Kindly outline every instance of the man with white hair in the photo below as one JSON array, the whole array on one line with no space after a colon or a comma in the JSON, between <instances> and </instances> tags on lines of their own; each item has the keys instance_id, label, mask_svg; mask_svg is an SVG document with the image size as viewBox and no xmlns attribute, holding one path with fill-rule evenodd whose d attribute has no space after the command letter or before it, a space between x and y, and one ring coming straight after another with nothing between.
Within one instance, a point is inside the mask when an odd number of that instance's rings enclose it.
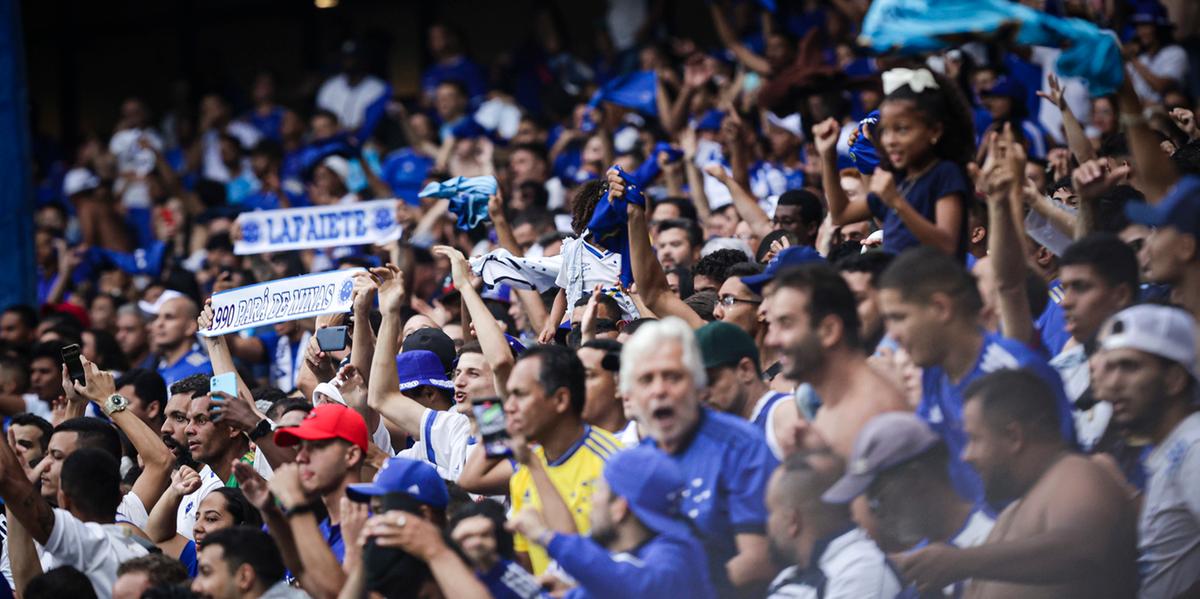
<instances>
[{"instance_id":1,"label":"man with white hair","mask_svg":"<svg viewBox=\"0 0 1200 599\"><path fill-rule=\"evenodd\" d=\"M653 443L677 461L689 484L683 493L681 511L691 520L705 542L710 574L719 594L724 597L760 591L773 574L764 527L767 519L764 497L766 484L778 463L771 454L761 431L742 419L701 406L700 392L706 383L706 373L693 331L683 320L671 317L641 326L623 347L619 385L645 428L648 443Z\"/></svg>"}]
</instances>

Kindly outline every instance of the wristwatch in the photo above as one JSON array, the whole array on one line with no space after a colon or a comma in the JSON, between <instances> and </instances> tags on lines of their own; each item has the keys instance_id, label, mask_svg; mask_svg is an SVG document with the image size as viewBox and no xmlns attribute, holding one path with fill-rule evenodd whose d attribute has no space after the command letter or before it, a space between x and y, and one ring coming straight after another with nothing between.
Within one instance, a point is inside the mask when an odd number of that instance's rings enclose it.
<instances>
[{"instance_id":1,"label":"wristwatch","mask_svg":"<svg viewBox=\"0 0 1200 599\"><path fill-rule=\"evenodd\" d=\"M110 417L115 413L123 411L127 409L129 404L128 400L124 397L118 394L113 394L106 399L102 407L102 410L105 415Z\"/></svg>"},{"instance_id":2,"label":"wristwatch","mask_svg":"<svg viewBox=\"0 0 1200 599\"><path fill-rule=\"evenodd\" d=\"M268 419L264 418L258 422L254 429L249 432L249 437L251 441L255 441L273 432L275 428L275 424Z\"/></svg>"}]
</instances>

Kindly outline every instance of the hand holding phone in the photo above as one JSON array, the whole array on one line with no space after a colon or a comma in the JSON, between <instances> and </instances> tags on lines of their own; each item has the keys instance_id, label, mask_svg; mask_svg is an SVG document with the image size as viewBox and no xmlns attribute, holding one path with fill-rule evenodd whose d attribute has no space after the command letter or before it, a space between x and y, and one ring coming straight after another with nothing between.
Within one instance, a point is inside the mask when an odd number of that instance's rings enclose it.
<instances>
[{"instance_id":1,"label":"hand holding phone","mask_svg":"<svg viewBox=\"0 0 1200 599\"><path fill-rule=\"evenodd\" d=\"M503 407L501 400L497 397L480 398L472 401L472 407L486 455L489 458L508 457L512 456L512 451L507 442L509 437L507 432Z\"/></svg>"},{"instance_id":2,"label":"hand holding phone","mask_svg":"<svg viewBox=\"0 0 1200 599\"><path fill-rule=\"evenodd\" d=\"M348 327L344 325L340 326L328 327L317 330L316 336L319 348L323 352L343 351L347 346L349 341Z\"/></svg>"},{"instance_id":3,"label":"hand holding phone","mask_svg":"<svg viewBox=\"0 0 1200 599\"><path fill-rule=\"evenodd\" d=\"M63 360L67 368L69 379L82 385L86 385L86 379L84 369L81 360L81 350L79 344L71 344L63 347L61 351Z\"/></svg>"},{"instance_id":4,"label":"hand holding phone","mask_svg":"<svg viewBox=\"0 0 1200 599\"><path fill-rule=\"evenodd\" d=\"M215 393L219 392L224 393L231 397L237 397L238 393L236 375L235 373L224 373L211 377L210 382L210 393Z\"/></svg>"}]
</instances>

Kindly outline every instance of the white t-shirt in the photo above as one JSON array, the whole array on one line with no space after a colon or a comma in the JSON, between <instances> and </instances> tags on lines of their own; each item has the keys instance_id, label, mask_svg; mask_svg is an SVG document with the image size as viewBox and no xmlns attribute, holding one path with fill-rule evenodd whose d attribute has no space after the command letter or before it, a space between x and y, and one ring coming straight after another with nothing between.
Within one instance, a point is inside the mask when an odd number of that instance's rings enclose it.
<instances>
[{"instance_id":1,"label":"white t-shirt","mask_svg":"<svg viewBox=\"0 0 1200 599\"><path fill-rule=\"evenodd\" d=\"M15 584L13 578L7 540L8 533L6 515L0 512L0 575L3 575L10 589L15 588Z\"/></svg>"},{"instance_id":2,"label":"white t-shirt","mask_svg":"<svg viewBox=\"0 0 1200 599\"><path fill-rule=\"evenodd\" d=\"M630 419L625 428L616 435L622 447L631 448L640 444L641 439L636 420Z\"/></svg>"},{"instance_id":3,"label":"white t-shirt","mask_svg":"<svg viewBox=\"0 0 1200 599\"><path fill-rule=\"evenodd\" d=\"M201 483L200 488L184 497L178 509L177 516L177 533L193 541L193 529L196 521L200 503L211 491L224 486L224 482L215 474L209 466L204 465L199 472Z\"/></svg>"},{"instance_id":4,"label":"white t-shirt","mask_svg":"<svg viewBox=\"0 0 1200 599\"><path fill-rule=\"evenodd\" d=\"M1193 413L1176 427L1164 441L1157 446L1144 462L1148 477L1138 527L1138 557L1141 580L1139 595L1142 599L1177 596L1200 580L1200 413Z\"/></svg>"},{"instance_id":5,"label":"white t-shirt","mask_svg":"<svg viewBox=\"0 0 1200 599\"><path fill-rule=\"evenodd\" d=\"M319 90L316 101L317 106L330 111L337 115L340 125L347 130L356 129L362 124L367 108L386 92L387 88L383 81L373 76L365 76L357 85L351 86L345 74L339 74L326 81Z\"/></svg>"},{"instance_id":6,"label":"white t-shirt","mask_svg":"<svg viewBox=\"0 0 1200 599\"><path fill-rule=\"evenodd\" d=\"M402 451L398 455L405 458L423 461L433 465L444 480L457 481L465 465L468 453L471 428L470 421L467 416L453 411L437 411L426 408L422 414L420 430L416 436L418 441L411 447Z\"/></svg>"},{"instance_id":7,"label":"white t-shirt","mask_svg":"<svg viewBox=\"0 0 1200 599\"><path fill-rule=\"evenodd\" d=\"M1161 49L1154 55L1143 54L1137 57L1138 62L1145 66L1157 77L1170 79L1183 83L1187 74L1189 65L1187 55L1183 48L1177 45L1170 45ZM1135 91L1142 100L1156 103L1162 100L1162 96L1149 85L1137 70L1131 67L1125 68L1131 77Z\"/></svg>"},{"instance_id":8,"label":"white t-shirt","mask_svg":"<svg viewBox=\"0 0 1200 599\"><path fill-rule=\"evenodd\" d=\"M771 584L767 595L768 599L891 599L901 591L901 585L895 574L886 562L884 554L862 529L856 528L831 540L821 554L814 557L824 579L818 582L816 577L802 576L803 572L800 566L792 566L782 571Z\"/></svg>"},{"instance_id":9,"label":"white t-shirt","mask_svg":"<svg viewBox=\"0 0 1200 599\"><path fill-rule=\"evenodd\" d=\"M117 524L101 524L81 521L65 510L54 508L55 520L42 557L43 572L64 565L76 568L89 578L98 597L105 599L110 598L117 575L118 566L125 561L148 553L147 549L132 538L132 534L128 529Z\"/></svg>"},{"instance_id":10,"label":"white t-shirt","mask_svg":"<svg viewBox=\"0 0 1200 599\"><path fill-rule=\"evenodd\" d=\"M144 529L148 521L148 512L145 506L139 497L132 491L123 496L120 504L117 509L116 518L116 522L126 522L135 526L140 529Z\"/></svg>"},{"instance_id":11,"label":"white t-shirt","mask_svg":"<svg viewBox=\"0 0 1200 599\"><path fill-rule=\"evenodd\" d=\"M1062 379L1067 398L1073 404L1077 402L1087 390L1090 384L1090 373L1087 356L1083 344L1078 344L1064 350L1050 361L1050 365L1057 371ZM1101 439L1108 427L1112 414L1112 406L1108 402L1100 401L1087 410L1072 410L1077 440L1084 452L1090 452Z\"/></svg>"}]
</instances>

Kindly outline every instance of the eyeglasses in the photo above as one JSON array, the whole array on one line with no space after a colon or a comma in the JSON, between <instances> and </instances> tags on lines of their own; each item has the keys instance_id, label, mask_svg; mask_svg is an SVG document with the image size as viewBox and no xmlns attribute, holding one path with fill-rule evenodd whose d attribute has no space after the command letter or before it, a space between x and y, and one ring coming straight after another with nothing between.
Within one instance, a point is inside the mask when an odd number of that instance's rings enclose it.
<instances>
[{"instance_id":1,"label":"eyeglasses","mask_svg":"<svg viewBox=\"0 0 1200 599\"><path fill-rule=\"evenodd\" d=\"M737 298L731 295L726 295L719 298L719 303L726 307L731 307L736 303L745 303L753 305L761 304L761 300L752 300Z\"/></svg>"}]
</instances>

